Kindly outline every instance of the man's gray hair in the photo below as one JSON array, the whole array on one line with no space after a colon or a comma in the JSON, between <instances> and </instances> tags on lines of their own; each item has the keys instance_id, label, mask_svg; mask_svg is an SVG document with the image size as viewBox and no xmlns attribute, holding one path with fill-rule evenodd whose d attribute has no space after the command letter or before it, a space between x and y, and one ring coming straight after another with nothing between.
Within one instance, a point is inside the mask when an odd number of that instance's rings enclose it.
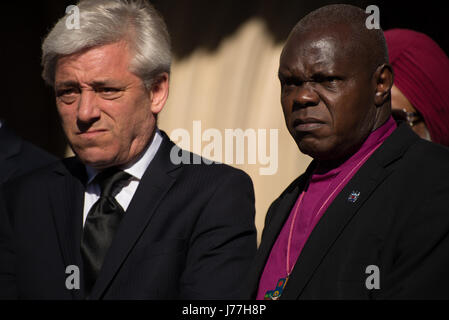
<instances>
[{"instance_id":1,"label":"man's gray hair","mask_svg":"<svg viewBox=\"0 0 449 320\"><path fill-rule=\"evenodd\" d=\"M162 72L170 73L171 57L170 39L165 22L161 16L151 4L143 0L83 0L78 3L80 21L79 28L68 28L66 22L69 17L70 12L59 20L44 40L42 46L42 61L43 71L42 75L47 84L54 87L56 62L60 57L79 52L83 50L124 40L128 45L134 55L130 64L130 71L141 78L147 89L150 88L155 77Z\"/></svg>"}]
</instances>

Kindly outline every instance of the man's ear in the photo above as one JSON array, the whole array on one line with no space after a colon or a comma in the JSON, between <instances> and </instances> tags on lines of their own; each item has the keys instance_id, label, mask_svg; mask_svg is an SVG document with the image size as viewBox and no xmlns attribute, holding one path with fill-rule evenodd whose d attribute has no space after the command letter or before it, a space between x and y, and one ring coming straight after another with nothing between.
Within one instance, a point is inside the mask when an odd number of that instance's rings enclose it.
<instances>
[{"instance_id":1,"label":"man's ear","mask_svg":"<svg viewBox=\"0 0 449 320\"><path fill-rule=\"evenodd\" d=\"M157 114L161 112L168 98L169 90L169 77L168 73L164 72L156 76L151 87L150 91L151 107L151 111L153 114Z\"/></svg>"},{"instance_id":2,"label":"man's ear","mask_svg":"<svg viewBox=\"0 0 449 320\"><path fill-rule=\"evenodd\" d=\"M375 88L375 93L374 102L376 106L382 106L390 96L390 91L393 84L394 78L392 67L388 64L383 64L377 68L374 74Z\"/></svg>"}]
</instances>

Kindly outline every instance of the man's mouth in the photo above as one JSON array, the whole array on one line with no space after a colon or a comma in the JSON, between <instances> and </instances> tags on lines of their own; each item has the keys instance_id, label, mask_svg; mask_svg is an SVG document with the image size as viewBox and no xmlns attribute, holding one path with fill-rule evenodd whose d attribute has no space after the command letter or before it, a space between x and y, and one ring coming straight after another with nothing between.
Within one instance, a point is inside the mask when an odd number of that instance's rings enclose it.
<instances>
[{"instance_id":1,"label":"man's mouth","mask_svg":"<svg viewBox=\"0 0 449 320\"><path fill-rule=\"evenodd\" d=\"M78 132L77 135L87 138L92 138L97 136L106 132L108 130L102 129L93 129L95 130L90 130L82 132Z\"/></svg>"},{"instance_id":2,"label":"man's mouth","mask_svg":"<svg viewBox=\"0 0 449 320\"><path fill-rule=\"evenodd\" d=\"M325 122L318 119L312 118L306 118L302 119L295 119L293 123L293 126L295 130L301 132L310 131L321 128L325 123Z\"/></svg>"}]
</instances>

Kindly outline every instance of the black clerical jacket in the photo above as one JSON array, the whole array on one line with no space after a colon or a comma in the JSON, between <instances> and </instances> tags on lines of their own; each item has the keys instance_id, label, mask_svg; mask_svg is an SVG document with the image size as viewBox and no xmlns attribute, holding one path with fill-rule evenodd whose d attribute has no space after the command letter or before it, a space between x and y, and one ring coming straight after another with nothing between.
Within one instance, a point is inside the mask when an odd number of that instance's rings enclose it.
<instances>
[{"instance_id":1,"label":"black clerical jacket","mask_svg":"<svg viewBox=\"0 0 449 320\"><path fill-rule=\"evenodd\" d=\"M403 123L387 139L364 164L342 190L326 211L314 229L301 252L283 293L280 299L426 299L430 298L449 299L449 149L420 139ZM261 243L247 283L248 296L255 299L261 274L274 244L309 175L310 170L293 182L272 204L268 211ZM353 192L359 195L354 202Z\"/></svg>"}]
</instances>

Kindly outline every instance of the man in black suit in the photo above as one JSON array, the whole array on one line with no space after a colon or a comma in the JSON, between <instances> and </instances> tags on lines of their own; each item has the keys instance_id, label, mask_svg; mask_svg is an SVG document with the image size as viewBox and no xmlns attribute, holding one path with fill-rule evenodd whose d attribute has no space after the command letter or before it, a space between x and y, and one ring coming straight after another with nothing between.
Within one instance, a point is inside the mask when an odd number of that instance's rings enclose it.
<instances>
[{"instance_id":1,"label":"man in black suit","mask_svg":"<svg viewBox=\"0 0 449 320\"><path fill-rule=\"evenodd\" d=\"M10 130L3 121L0 120L0 184L30 172L57 160L55 157L24 140L19 137Z\"/></svg>"},{"instance_id":2,"label":"man in black suit","mask_svg":"<svg viewBox=\"0 0 449 320\"><path fill-rule=\"evenodd\" d=\"M331 5L319 9L304 17L291 32L280 58L279 76L281 83L281 100L287 126L301 151L311 156L313 160L306 172L293 182L272 204L268 211L261 242L248 285L250 297L260 299L394 299L449 298L449 149L419 139L406 124L396 124L391 117L390 90L394 81L382 30L366 28L365 22L368 17L362 9L346 5Z\"/></svg>"},{"instance_id":3,"label":"man in black suit","mask_svg":"<svg viewBox=\"0 0 449 320\"><path fill-rule=\"evenodd\" d=\"M170 63L169 36L163 20L151 5L143 1L94 1L79 2L80 28L69 28L68 17L62 18L45 39L43 45L43 78L55 89L57 107L65 133L76 157L63 160L50 167L6 185L0 203L0 296L4 298L48 299L229 299L241 297L241 283L256 250L256 231L254 225L254 195L250 178L241 171L222 164L190 164L185 161L197 157L176 147L156 125L157 114L162 110L168 95Z\"/></svg>"}]
</instances>

